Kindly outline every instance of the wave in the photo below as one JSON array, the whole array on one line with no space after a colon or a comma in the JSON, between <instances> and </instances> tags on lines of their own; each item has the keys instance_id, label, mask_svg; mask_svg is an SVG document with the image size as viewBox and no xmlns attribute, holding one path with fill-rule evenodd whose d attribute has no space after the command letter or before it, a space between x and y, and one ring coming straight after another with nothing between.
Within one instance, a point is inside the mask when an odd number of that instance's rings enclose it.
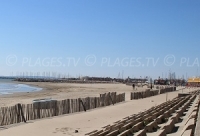
<instances>
[{"instance_id":1,"label":"wave","mask_svg":"<svg viewBox=\"0 0 200 136\"><path fill-rule=\"evenodd\" d=\"M20 87L16 84L5 83L1 83L0 86L0 90L9 90L18 89Z\"/></svg>"},{"instance_id":2,"label":"wave","mask_svg":"<svg viewBox=\"0 0 200 136\"><path fill-rule=\"evenodd\" d=\"M0 94L12 94L18 92L30 92L39 91L43 89L41 88L35 87L23 84L8 83L0 83Z\"/></svg>"}]
</instances>

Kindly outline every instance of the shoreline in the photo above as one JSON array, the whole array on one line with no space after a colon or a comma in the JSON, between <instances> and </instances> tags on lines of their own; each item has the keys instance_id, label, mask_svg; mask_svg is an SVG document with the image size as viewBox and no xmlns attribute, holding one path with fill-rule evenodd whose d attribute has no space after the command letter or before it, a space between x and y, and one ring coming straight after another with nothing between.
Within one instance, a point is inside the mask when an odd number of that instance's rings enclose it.
<instances>
[{"instance_id":1,"label":"shoreline","mask_svg":"<svg viewBox=\"0 0 200 136\"><path fill-rule=\"evenodd\" d=\"M119 93L126 92L130 93L132 90L133 92L132 87L124 85L125 84L83 84L63 83L58 83L40 82L14 82L18 84L23 84L35 87L43 88L39 91L29 92L18 92L13 94L3 95L0 96L0 107L11 106L16 104L19 103L25 104L32 103L33 100L36 99L50 98L58 100L69 99L79 98L92 97L96 97L103 93L110 92L115 92ZM127 91L122 91L125 90Z\"/></svg>"},{"instance_id":2,"label":"shoreline","mask_svg":"<svg viewBox=\"0 0 200 136\"><path fill-rule=\"evenodd\" d=\"M15 96L24 94L29 93L33 93L41 91L45 90L44 89L44 88L37 86L39 85L34 85L28 84L21 82L13 81L8 83L6 82L4 83L9 84L15 84L19 86L21 86L21 85L26 87L29 88L33 88L33 90L29 91L30 90L25 91L27 90L23 91L18 91L14 92L16 91L10 92L7 93L9 94L4 94L0 95L0 97L3 96L4 97L9 95L10 96Z\"/></svg>"},{"instance_id":3,"label":"shoreline","mask_svg":"<svg viewBox=\"0 0 200 136\"><path fill-rule=\"evenodd\" d=\"M41 82L16 82L16 81L13 83L21 84L30 85L28 86L41 88L43 89L39 91L27 92L19 92L12 94L4 95L0 95L0 107L12 106L18 103L25 104L29 104L33 102L33 100L38 99L52 98L53 99L58 100L73 99L91 97L99 97L99 95L105 93L110 92L123 93L127 94L126 95L125 101L130 100L130 93L135 91L131 86L124 84L87 84L67 83L61 83ZM143 91L148 88L146 86L144 87L139 87L138 86L137 91Z\"/></svg>"}]
</instances>

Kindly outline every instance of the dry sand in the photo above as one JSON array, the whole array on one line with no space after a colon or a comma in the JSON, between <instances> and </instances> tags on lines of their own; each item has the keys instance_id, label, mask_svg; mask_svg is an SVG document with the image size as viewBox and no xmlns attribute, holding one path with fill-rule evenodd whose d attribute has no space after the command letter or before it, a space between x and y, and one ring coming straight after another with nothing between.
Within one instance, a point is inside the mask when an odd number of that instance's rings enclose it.
<instances>
[{"instance_id":1,"label":"dry sand","mask_svg":"<svg viewBox=\"0 0 200 136\"><path fill-rule=\"evenodd\" d=\"M58 100L78 98L93 97L99 97L99 94L106 93L104 92L109 92L126 93L126 100L130 100L130 94L133 90L131 86L128 86L124 84L83 84L63 83L57 83L39 82L30 83L24 83L26 84L39 87L44 89L42 91L26 93L17 93L10 95L4 95L0 96L0 107L16 105L14 104L19 103L23 104L32 103L33 99L50 98ZM144 89L148 87L145 87L141 88L137 88L137 90L146 90Z\"/></svg>"},{"instance_id":2,"label":"dry sand","mask_svg":"<svg viewBox=\"0 0 200 136\"><path fill-rule=\"evenodd\" d=\"M45 135L52 136L60 136L64 135L69 136L83 136L87 133L97 129L99 129L104 126L112 123L130 115L138 113L153 106L160 104L166 101L166 94L162 94L156 96L138 100L131 100L133 101L128 100L125 102L112 106L110 106L89 111L51 118L39 120L31 121L27 123L23 123L11 126L7 129L3 129L0 131L0 135L5 136L47 136ZM107 84L94 84L90 85L82 84L59 84L57 83L53 85L50 83L41 83L40 87L48 85L44 91L39 92L31 94L21 94L15 95L13 99L17 99L22 98L21 102L29 102L36 97L51 96L54 98L63 98L67 96L70 97L80 97L80 96L84 97L88 95L91 96L95 96L99 94L97 93L102 93L107 91L125 92L128 94L132 91L132 87L120 84L115 85ZM177 97L178 93L183 91L182 90L174 92L168 93L168 99L172 99ZM187 92L195 89L184 89L183 92ZM52 90L46 91L52 87L57 89L56 93L52 88ZM39 83L31 83L33 86ZM76 129L80 133L74 133ZM70 92L69 94L66 92Z\"/></svg>"}]
</instances>

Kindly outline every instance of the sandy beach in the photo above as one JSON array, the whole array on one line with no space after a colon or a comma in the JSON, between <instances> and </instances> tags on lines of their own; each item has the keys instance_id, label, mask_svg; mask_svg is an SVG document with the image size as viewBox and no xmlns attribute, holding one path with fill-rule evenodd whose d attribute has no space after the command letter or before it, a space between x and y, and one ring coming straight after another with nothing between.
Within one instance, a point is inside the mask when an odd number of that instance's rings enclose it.
<instances>
[{"instance_id":1,"label":"sandy beach","mask_svg":"<svg viewBox=\"0 0 200 136\"><path fill-rule=\"evenodd\" d=\"M50 97L54 99L60 100L68 98L76 98L92 96L97 96L101 93L109 92L126 93L126 101L115 105L96 109L85 112L78 113L65 115L52 118L30 121L27 123L23 123L11 125L4 128L1 128L0 135L6 135L13 136L11 135L20 136L24 136L28 135L33 136L42 136L46 135L53 136L67 135L72 136L82 136L87 133L94 130L99 129L104 126L110 124L123 118L146 110L152 107L160 104L166 101L166 94L163 94L143 99L135 100L130 101L130 92L134 92L132 88L133 87L122 84L79 84L57 83L26 83L26 84L43 88L43 90L38 92L28 93L19 93L5 96L1 96L0 102L2 107L2 105L5 106L13 105L17 103L31 103L33 99L42 98L48 98ZM182 90L183 87L178 87L179 91L173 92L168 93L168 100L172 99L177 97L178 93L192 91L196 89L186 89ZM146 89L146 87L141 88L137 88L137 91ZM75 133L75 130L78 130L78 133Z\"/></svg>"},{"instance_id":2,"label":"sandy beach","mask_svg":"<svg viewBox=\"0 0 200 136\"><path fill-rule=\"evenodd\" d=\"M38 87L43 88L43 90L37 92L17 93L9 95L1 95L0 98L0 107L6 106L10 106L14 105L18 103L24 104L33 103L31 102L35 99L48 98L57 99L55 100L71 99L78 98L93 97L97 96L98 98L99 94L102 94L108 92L126 93L126 100L130 100L130 94L133 90L133 88L124 84L83 84L63 83L58 83L40 82L24 82L21 84L25 84ZM142 88L137 88L137 91L141 91L147 89L146 85ZM16 83L20 83L22 82L18 82Z\"/></svg>"},{"instance_id":3,"label":"sandy beach","mask_svg":"<svg viewBox=\"0 0 200 136\"><path fill-rule=\"evenodd\" d=\"M13 0L12 2L4 0L0 4L1 53L0 58L0 136L124 136L200 136L200 37L200 1L144 1L135 0L123 1L94 0L86 1L62 0L56 1L43 1L37 0L27 1Z\"/></svg>"}]
</instances>

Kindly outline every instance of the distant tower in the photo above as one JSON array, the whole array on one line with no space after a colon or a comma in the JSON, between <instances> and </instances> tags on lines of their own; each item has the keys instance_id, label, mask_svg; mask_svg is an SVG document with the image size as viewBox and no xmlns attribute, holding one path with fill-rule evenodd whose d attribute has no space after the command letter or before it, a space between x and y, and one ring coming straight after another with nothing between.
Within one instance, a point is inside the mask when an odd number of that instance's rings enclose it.
<instances>
[{"instance_id":1,"label":"distant tower","mask_svg":"<svg viewBox=\"0 0 200 136\"><path fill-rule=\"evenodd\" d=\"M186 74L186 81L188 77L187 76L187 71Z\"/></svg>"},{"instance_id":2,"label":"distant tower","mask_svg":"<svg viewBox=\"0 0 200 136\"><path fill-rule=\"evenodd\" d=\"M120 78L120 73L119 71L117 79L118 78Z\"/></svg>"}]
</instances>

